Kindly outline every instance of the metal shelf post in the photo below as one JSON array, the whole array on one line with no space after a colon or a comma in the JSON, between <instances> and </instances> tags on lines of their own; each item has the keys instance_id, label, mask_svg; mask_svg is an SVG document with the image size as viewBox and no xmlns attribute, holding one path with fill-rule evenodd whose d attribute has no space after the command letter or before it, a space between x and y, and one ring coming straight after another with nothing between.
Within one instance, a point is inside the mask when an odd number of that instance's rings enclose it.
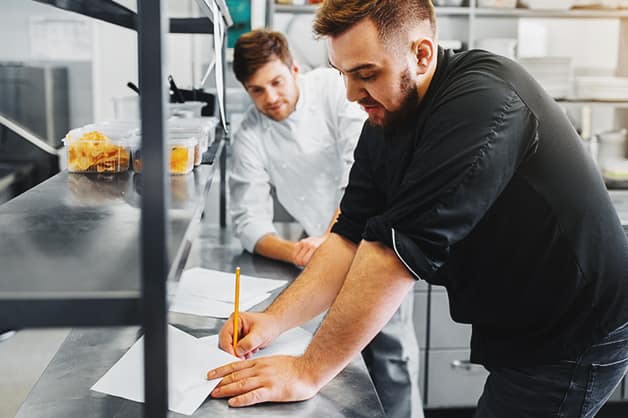
<instances>
[{"instance_id":1,"label":"metal shelf post","mask_svg":"<svg viewBox=\"0 0 628 418\"><path fill-rule=\"evenodd\" d=\"M145 394L144 417L166 418L168 410L167 315L166 284L168 272L168 255L167 251L168 233L167 227L169 194L169 183L165 181L168 171L166 158L167 154L164 130L165 125L166 93L163 81L167 73L164 68L164 36L167 23L164 0L140 0L138 7L139 82L142 87L141 103L141 124L143 136L142 151L144 163L143 189L141 219L141 254L142 304L144 335L144 386Z\"/></svg>"}]
</instances>

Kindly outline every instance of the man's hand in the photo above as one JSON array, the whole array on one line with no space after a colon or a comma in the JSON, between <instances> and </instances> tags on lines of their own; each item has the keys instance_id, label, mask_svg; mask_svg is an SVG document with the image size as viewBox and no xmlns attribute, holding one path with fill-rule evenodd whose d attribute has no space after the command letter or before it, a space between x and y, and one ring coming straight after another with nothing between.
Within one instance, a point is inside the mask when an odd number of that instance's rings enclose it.
<instances>
[{"instance_id":1,"label":"man's hand","mask_svg":"<svg viewBox=\"0 0 628 418\"><path fill-rule=\"evenodd\" d=\"M270 344L283 330L278 327L278 322L271 314L263 313L259 313L239 312L239 340L236 348L238 352L234 352L233 341L233 314L226 322L223 326L219 334L219 347L228 353L241 358L248 358L254 353Z\"/></svg>"},{"instance_id":2,"label":"man's hand","mask_svg":"<svg viewBox=\"0 0 628 418\"><path fill-rule=\"evenodd\" d=\"M328 236L324 235L319 237L309 237L301 240L296 243L292 255L293 263L299 266L306 266L309 262L316 249L326 240Z\"/></svg>"},{"instance_id":3,"label":"man's hand","mask_svg":"<svg viewBox=\"0 0 628 418\"><path fill-rule=\"evenodd\" d=\"M224 377L210 395L215 398L221 398L230 397L228 404L233 407L242 407L264 402L280 402L301 401L311 398L321 389L315 382L314 375L312 369L306 365L302 357L286 356L270 356L264 358L231 363L208 372L207 379L213 379Z\"/></svg>"}]
</instances>

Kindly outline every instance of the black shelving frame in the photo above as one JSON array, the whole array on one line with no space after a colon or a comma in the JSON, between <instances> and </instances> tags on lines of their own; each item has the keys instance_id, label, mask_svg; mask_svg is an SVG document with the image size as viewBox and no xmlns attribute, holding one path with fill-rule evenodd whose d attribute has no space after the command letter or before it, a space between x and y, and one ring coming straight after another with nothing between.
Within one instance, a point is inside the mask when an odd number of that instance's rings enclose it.
<instances>
[{"instance_id":1,"label":"black shelving frame","mask_svg":"<svg viewBox=\"0 0 628 418\"><path fill-rule=\"evenodd\" d=\"M168 415L167 322L167 303L166 282L173 270L168 261L170 187L167 163L167 149L165 137L167 92L164 83L166 73L164 51L164 39L167 32L180 33L213 34L216 27L224 28L222 49L214 53L221 54L223 74L225 74L225 50L227 42L226 30L233 22L224 0L196 0L208 17L167 19L166 0L138 0L138 13L110 0L33 0L45 4L138 31L139 84L143 87L140 99L142 136L152 140L142 142L143 168L142 180L140 264L141 294L131 291L113 296L95 294L65 299L26 299L7 297L2 312L12 312L5 320L13 326L24 327L51 326L81 326L142 325L144 329L144 383L145 391L144 416L152 418L164 418ZM220 148L221 177L220 222L225 225L225 146ZM216 25L210 12L211 1L218 6L225 25ZM217 140L228 142L228 123L222 119L222 128L218 128ZM226 105L226 88L223 83L223 105ZM174 265L182 262L176 259L171 261Z\"/></svg>"},{"instance_id":2,"label":"black shelving frame","mask_svg":"<svg viewBox=\"0 0 628 418\"><path fill-rule=\"evenodd\" d=\"M142 141L143 169L144 174L141 217L141 248L142 322L144 333L144 386L145 394L144 417L166 417L168 409L167 318L166 282L168 274L168 252L167 248L168 236L167 217L170 189L164 173L168 173L165 133L166 117L166 93L163 81L166 75L164 54L165 12L165 0L138 1L138 28L139 82L142 87L140 99L142 133L144 138L151 138L151 141Z\"/></svg>"},{"instance_id":3,"label":"black shelving frame","mask_svg":"<svg viewBox=\"0 0 628 418\"><path fill-rule=\"evenodd\" d=\"M33 0L35 1L76 13L123 27L134 30L138 30L138 14L114 1L108 0ZM170 18L168 26L170 33L205 34L213 34L214 31L213 22L205 17L197 18ZM222 13L224 19L227 26L232 26L233 22L229 13L228 9L224 0L206 0L208 1L215 1ZM141 0L137 3L140 8ZM197 0L204 2L205 0Z\"/></svg>"}]
</instances>

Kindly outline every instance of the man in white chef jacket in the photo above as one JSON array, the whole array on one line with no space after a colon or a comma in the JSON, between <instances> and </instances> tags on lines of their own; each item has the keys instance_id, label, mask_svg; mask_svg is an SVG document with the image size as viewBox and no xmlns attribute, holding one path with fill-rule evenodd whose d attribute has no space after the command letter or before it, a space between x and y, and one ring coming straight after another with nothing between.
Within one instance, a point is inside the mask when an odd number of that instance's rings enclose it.
<instances>
[{"instance_id":1,"label":"man in white chef jacket","mask_svg":"<svg viewBox=\"0 0 628 418\"><path fill-rule=\"evenodd\" d=\"M233 135L232 170L229 180L231 199L230 208L236 234L247 251L300 266L306 266L315 250L325 239L338 214L338 208L353 162L353 152L367 116L357 105L347 100L343 80L337 71L320 68L301 75L293 60L285 38L281 33L265 30L256 30L239 37L234 50L234 72L255 104L244 115L240 128ZM412 321L413 300L411 293L388 324L362 352L387 415L391 417L423 417L418 384L419 353ZM273 225L273 208L272 187L281 205L303 228L307 237L295 242L279 237Z\"/></svg>"}]
</instances>

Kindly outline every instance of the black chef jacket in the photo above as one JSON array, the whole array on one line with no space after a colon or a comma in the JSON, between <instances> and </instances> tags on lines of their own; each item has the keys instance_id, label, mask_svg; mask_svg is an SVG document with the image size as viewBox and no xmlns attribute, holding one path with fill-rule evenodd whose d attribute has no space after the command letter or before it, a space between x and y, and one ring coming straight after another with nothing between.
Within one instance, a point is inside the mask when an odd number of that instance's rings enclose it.
<instances>
[{"instance_id":1,"label":"black chef jacket","mask_svg":"<svg viewBox=\"0 0 628 418\"><path fill-rule=\"evenodd\" d=\"M392 249L415 277L447 288L452 319L458 322L472 324L471 360L489 366L517 366L575 359L590 343L628 321L628 242L599 173L563 111L519 65L503 57L479 50L456 53L439 50L437 70L412 122L386 130L365 124L355 152L355 160L341 205L341 215L332 231L354 241L380 241Z\"/></svg>"}]
</instances>

